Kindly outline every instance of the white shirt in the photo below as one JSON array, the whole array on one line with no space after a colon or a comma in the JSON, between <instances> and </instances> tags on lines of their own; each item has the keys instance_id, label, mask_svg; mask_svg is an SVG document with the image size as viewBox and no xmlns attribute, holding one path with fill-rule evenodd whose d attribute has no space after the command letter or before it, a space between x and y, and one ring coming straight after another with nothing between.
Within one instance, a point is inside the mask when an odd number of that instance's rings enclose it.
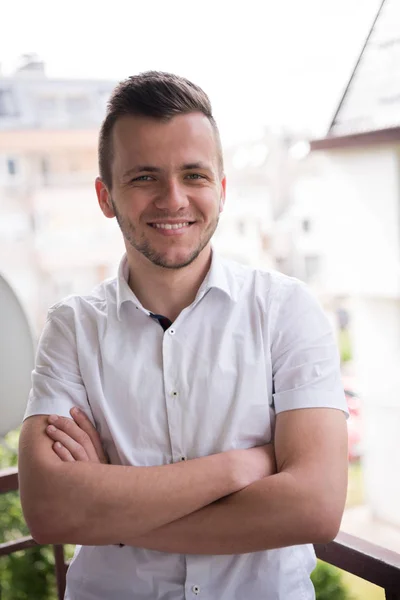
<instances>
[{"instance_id":1,"label":"white shirt","mask_svg":"<svg viewBox=\"0 0 400 600\"><path fill-rule=\"evenodd\" d=\"M67 416L72 405L82 408L96 425L111 463L141 466L161 465L237 448L246 448L268 443L273 435L275 416L278 412L305 407L332 407L347 411L340 375L338 353L328 319L305 285L294 279L275 272L264 272L221 259L214 252L211 267L192 305L184 309L166 332L140 303L128 286L126 256L122 260L117 278L103 282L88 296L71 296L51 308L39 345L32 389L25 416L54 413ZM315 598L309 575L316 563L312 545L297 546L241 555L206 556L169 554L133 547L104 546L78 546L68 573L66 599L71 600L306 600Z\"/></svg>"}]
</instances>

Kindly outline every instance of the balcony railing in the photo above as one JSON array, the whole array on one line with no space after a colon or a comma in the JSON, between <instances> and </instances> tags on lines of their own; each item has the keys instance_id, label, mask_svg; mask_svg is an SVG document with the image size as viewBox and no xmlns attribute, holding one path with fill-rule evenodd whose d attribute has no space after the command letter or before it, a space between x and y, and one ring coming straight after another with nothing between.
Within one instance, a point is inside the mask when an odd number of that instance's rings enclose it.
<instances>
[{"instance_id":1,"label":"balcony railing","mask_svg":"<svg viewBox=\"0 0 400 600\"><path fill-rule=\"evenodd\" d=\"M53 549L55 560L55 567L57 587L57 591L59 600L63 600L66 586L66 575L67 567L64 555L64 549L62 545L54 545ZM26 536L14 541L3 543L0 542L0 557L22 550L28 549L37 545L31 536ZM14 468L0 470L0 494L18 490L19 486L18 479L18 470Z\"/></svg>"},{"instance_id":2,"label":"balcony railing","mask_svg":"<svg viewBox=\"0 0 400 600\"><path fill-rule=\"evenodd\" d=\"M322 560L361 578L384 589L386 600L400 600L400 554L391 551L341 531L334 541L326 545L315 545L316 555ZM68 567L65 560L63 545L53 545L58 596L59 600L63 600L66 584L66 574ZM16 468L0 470L0 494L18 490L18 472ZM0 544L0 557L35 546L36 542L29 536L17 540Z\"/></svg>"}]
</instances>

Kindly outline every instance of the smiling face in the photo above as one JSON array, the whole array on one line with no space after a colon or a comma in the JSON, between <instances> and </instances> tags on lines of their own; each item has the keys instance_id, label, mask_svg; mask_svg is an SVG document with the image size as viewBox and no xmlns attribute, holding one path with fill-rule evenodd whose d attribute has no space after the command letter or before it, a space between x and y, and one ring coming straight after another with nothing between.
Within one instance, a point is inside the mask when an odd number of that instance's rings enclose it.
<instances>
[{"instance_id":1,"label":"smiling face","mask_svg":"<svg viewBox=\"0 0 400 600\"><path fill-rule=\"evenodd\" d=\"M128 254L134 258L140 255L160 267L176 269L189 265L200 255L209 254L210 240L216 228L225 199L225 179L221 173L216 135L208 118L200 113L190 113L176 116L167 121L138 116L126 116L116 121L113 135L112 191L108 190L101 180L96 180L96 190L102 211L108 217L116 217L123 235Z\"/></svg>"}]
</instances>

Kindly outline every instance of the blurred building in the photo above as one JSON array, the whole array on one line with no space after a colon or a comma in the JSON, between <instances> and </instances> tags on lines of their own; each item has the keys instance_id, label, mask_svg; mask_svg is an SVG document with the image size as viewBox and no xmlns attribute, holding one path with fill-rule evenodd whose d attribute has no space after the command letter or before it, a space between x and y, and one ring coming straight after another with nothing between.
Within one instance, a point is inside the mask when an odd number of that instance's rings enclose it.
<instances>
[{"instance_id":1,"label":"blurred building","mask_svg":"<svg viewBox=\"0 0 400 600\"><path fill-rule=\"evenodd\" d=\"M261 130L259 140L244 142L224 149L225 170L227 175L227 201L215 239L215 244L219 251L231 258L261 268L276 268L293 275L293 265L286 252L280 252L279 246L282 236L277 234L277 224L282 216L286 214L293 201L293 188L296 183L312 171L310 161L306 163L303 159L308 152L308 145L296 137L267 130ZM292 240L292 231L288 237Z\"/></svg>"},{"instance_id":2,"label":"blurred building","mask_svg":"<svg viewBox=\"0 0 400 600\"><path fill-rule=\"evenodd\" d=\"M274 222L272 233L271 247L277 268L288 275L296 277L306 282L316 288L316 292L322 294L325 290L319 285L326 245L323 228L323 217L320 200L321 188L321 162L318 157L307 155L296 158L296 176L292 178L290 185L290 191L286 205ZM305 142L298 142L299 146L305 146ZM297 147L296 143L293 148Z\"/></svg>"},{"instance_id":3,"label":"blurred building","mask_svg":"<svg viewBox=\"0 0 400 600\"><path fill-rule=\"evenodd\" d=\"M33 54L23 57L21 66L12 77L0 77L0 270L17 292L36 330L40 330L48 306L62 297L74 291L88 292L95 282L112 273L122 251L122 246L115 223L104 218L97 204L94 188L94 181L97 174L97 144L99 127L104 116L106 103L116 82L79 80L59 80L46 77L44 64Z\"/></svg>"},{"instance_id":4,"label":"blurred building","mask_svg":"<svg viewBox=\"0 0 400 600\"><path fill-rule=\"evenodd\" d=\"M44 64L35 54L22 57L21 66L12 77L0 77L0 270L17 292L37 331L41 329L48 306L69 293L86 293L98 281L113 274L123 249L122 241L116 222L105 219L98 207L94 189L94 180L97 174L97 153L98 131L105 112L105 105L116 82L54 79L46 77ZM296 141L290 137L265 131L257 142L248 142L224 150L228 179L228 200L214 242L217 249L226 256L262 268L282 266L273 254L272 237L274 221L285 211L290 199L292 183L298 175L300 162L296 152Z\"/></svg>"},{"instance_id":5,"label":"blurred building","mask_svg":"<svg viewBox=\"0 0 400 600\"><path fill-rule=\"evenodd\" d=\"M325 245L323 268L320 273L320 284L333 295L347 297L351 308L351 326L354 348L354 367L359 380L364 404L365 479L367 500L373 516L400 526L400 483L398 475L400 471L400 373L400 78L400 5L397 0L386 0L382 4L326 138L312 141L313 154L320 157L322 170L319 199L320 224Z\"/></svg>"}]
</instances>

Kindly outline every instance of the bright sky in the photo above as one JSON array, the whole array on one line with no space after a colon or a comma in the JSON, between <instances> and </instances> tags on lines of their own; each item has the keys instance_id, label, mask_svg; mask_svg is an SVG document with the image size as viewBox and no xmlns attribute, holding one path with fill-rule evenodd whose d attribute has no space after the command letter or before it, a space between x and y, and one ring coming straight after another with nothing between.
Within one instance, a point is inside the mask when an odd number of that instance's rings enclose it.
<instances>
[{"instance_id":1,"label":"bright sky","mask_svg":"<svg viewBox=\"0 0 400 600\"><path fill-rule=\"evenodd\" d=\"M186 76L202 86L210 96L225 144L242 139L257 137L264 125L311 131L315 136L324 135L382 0L203 0L197 3L184 0L115 0L109 2L82 0L59 2L52 0L15 0L3 4L1 11L0 61L3 75L11 74L21 53L36 52L46 61L48 75L53 77L119 79L147 69L167 70Z\"/></svg>"}]
</instances>

